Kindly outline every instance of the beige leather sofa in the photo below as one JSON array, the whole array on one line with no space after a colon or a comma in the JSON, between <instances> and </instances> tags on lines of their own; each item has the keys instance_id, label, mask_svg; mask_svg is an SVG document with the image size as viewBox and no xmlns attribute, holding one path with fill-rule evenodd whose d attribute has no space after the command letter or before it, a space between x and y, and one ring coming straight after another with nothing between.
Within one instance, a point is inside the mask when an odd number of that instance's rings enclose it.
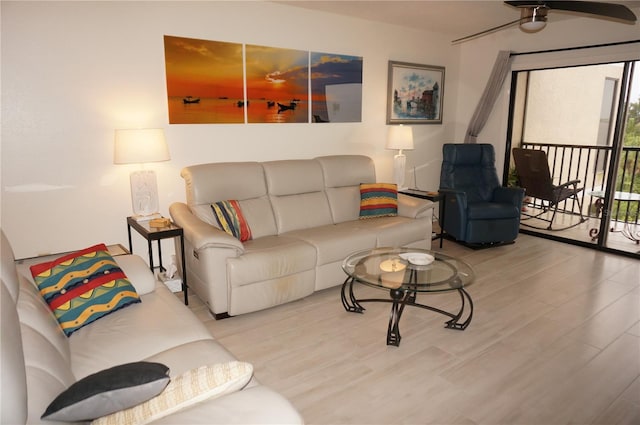
<instances>
[{"instance_id":1,"label":"beige leather sofa","mask_svg":"<svg viewBox=\"0 0 640 425\"><path fill-rule=\"evenodd\" d=\"M213 163L185 167L181 174L186 184L186 203L171 204L170 213L175 223L184 228L188 286L207 304L216 319L261 310L305 297L319 290L342 284L346 276L341 267L342 262L349 254L358 250L386 246L405 246L429 249L431 245L433 202L398 194L398 216L360 219L360 183L376 183L374 162L369 157L357 155L337 155L310 159L261 162ZM237 199L254 236L244 243L219 229L211 207L211 203Z\"/></svg>"},{"instance_id":2,"label":"beige leather sofa","mask_svg":"<svg viewBox=\"0 0 640 425\"><path fill-rule=\"evenodd\" d=\"M161 283L157 282L142 259L134 255L116 256L116 260L141 296L142 302L111 313L80 329L68 337L63 334L55 318L38 292L28 269L29 265L44 259L24 261L16 267L10 245L2 232L1 259L1 322L2 326L1 355L1 385L0 424L51 424L56 422L40 420L41 415L56 396L78 380L88 375L115 365L143 360L163 363L169 367L171 377L176 377L191 369L214 363L231 361L235 358L212 337L206 328L187 307ZM244 389L185 408L155 422L161 424L215 424L303 423L302 419L289 402L277 393L252 379Z\"/></svg>"}]
</instances>

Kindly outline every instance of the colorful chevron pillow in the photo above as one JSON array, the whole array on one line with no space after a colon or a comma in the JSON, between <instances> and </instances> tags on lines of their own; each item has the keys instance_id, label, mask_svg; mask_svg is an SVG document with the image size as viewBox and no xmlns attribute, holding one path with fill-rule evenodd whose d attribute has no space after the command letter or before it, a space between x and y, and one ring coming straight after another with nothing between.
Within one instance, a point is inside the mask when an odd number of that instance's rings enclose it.
<instances>
[{"instance_id":1,"label":"colorful chevron pillow","mask_svg":"<svg viewBox=\"0 0 640 425\"><path fill-rule=\"evenodd\" d=\"M141 301L135 289L108 251L104 244L99 244L61 257L55 260L31 266L30 270L41 295L47 303L58 321L64 333L69 336L74 332L104 316L129 305Z\"/></svg>"},{"instance_id":2,"label":"colorful chevron pillow","mask_svg":"<svg viewBox=\"0 0 640 425\"><path fill-rule=\"evenodd\" d=\"M387 216L397 216L397 185L385 183L371 183L367 184L360 184L360 193L361 197L359 218L362 219Z\"/></svg>"},{"instance_id":3,"label":"colorful chevron pillow","mask_svg":"<svg viewBox=\"0 0 640 425\"><path fill-rule=\"evenodd\" d=\"M251 230L242 212L237 200L230 200L217 202L211 205L215 217L218 224L222 230L238 239L242 242L249 240L252 238Z\"/></svg>"}]
</instances>

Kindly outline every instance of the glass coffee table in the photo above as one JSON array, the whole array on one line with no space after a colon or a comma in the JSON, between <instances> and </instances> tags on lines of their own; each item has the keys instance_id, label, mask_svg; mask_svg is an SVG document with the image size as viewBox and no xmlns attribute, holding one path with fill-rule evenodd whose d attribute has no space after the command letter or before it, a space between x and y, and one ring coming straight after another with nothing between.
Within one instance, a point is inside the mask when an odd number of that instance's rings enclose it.
<instances>
[{"instance_id":1,"label":"glass coffee table","mask_svg":"<svg viewBox=\"0 0 640 425\"><path fill-rule=\"evenodd\" d=\"M405 306L419 307L442 314L451 318L444 323L446 328L464 330L471 323L473 312L473 303L471 297L464 288L473 283L475 277L471 266L459 259L436 252L427 250L399 247L401 248L380 248L364 250L351 254L343 261L342 268L348 276L343 284L341 297L344 308L347 312L363 313L365 309L361 304L367 302L388 302L392 304L387 336L387 345L399 346L401 338L399 324ZM457 290L461 299L461 307L457 313L452 313L430 306L418 303L416 299L419 293L433 293ZM389 291L390 298L370 299L357 299L354 293L354 282Z\"/></svg>"}]
</instances>

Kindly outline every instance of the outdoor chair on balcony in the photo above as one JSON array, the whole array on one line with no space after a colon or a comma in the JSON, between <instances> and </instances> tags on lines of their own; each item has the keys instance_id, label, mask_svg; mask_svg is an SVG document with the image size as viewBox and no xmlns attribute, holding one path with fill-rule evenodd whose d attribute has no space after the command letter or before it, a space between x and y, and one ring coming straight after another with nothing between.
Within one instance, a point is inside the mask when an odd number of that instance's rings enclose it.
<instances>
[{"instance_id":1,"label":"outdoor chair on balcony","mask_svg":"<svg viewBox=\"0 0 640 425\"><path fill-rule=\"evenodd\" d=\"M524 195L524 189L504 187L500 185L495 166L495 152L492 144L444 144L443 149L443 158L439 190L444 196L444 203L441 207L441 222L446 235L467 246L474 248L490 247L514 242L519 232L520 212Z\"/></svg>"},{"instance_id":2,"label":"outdoor chair on balcony","mask_svg":"<svg viewBox=\"0 0 640 425\"><path fill-rule=\"evenodd\" d=\"M548 230L563 230L577 225L587 220L582 213L582 204L578 194L584 189L578 187L580 180L576 179L557 185L553 184L546 153L541 150L537 150L518 148L512 148L513 156L520 186L525 189L526 196L539 199L542 203L540 212L532 214L525 212L521 213L528 218L523 220L522 224L530 227ZM552 227L558 211L559 203L573 199L571 211L561 211L580 217L578 221L559 228ZM529 219L536 219L550 223L545 227L540 227L524 222ZM551 218L548 218L548 211L551 211ZM578 212L574 211L577 203Z\"/></svg>"}]
</instances>

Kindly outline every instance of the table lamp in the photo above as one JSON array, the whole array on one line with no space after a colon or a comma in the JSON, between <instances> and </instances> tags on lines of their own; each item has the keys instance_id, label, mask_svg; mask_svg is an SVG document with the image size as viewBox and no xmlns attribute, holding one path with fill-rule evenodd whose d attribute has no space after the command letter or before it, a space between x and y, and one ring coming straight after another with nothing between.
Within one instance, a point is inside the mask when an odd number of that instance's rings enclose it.
<instances>
[{"instance_id":1,"label":"table lamp","mask_svg":"<svg viewBox=\"0 0 640 425\"><path fill-rule=\"evenodd\" d=\"M406 161L406 157L403 153L403 150L410 150L414 149L412 128L401 125L389 126L388 136L386 146L387 149L397 149L400 151L394 157L394 172L395 182L400 189L404 183Z\"/></svg>"},{"instance_id":2,"label":"table lamp","mask_svg":"<svg viewBox=\"0 0 640 425\"><path fill-rule=\"evenodd\" d=\"M137 163L141 164L141 170L131 172L130 177L133 212L133 218L138 221L143 221L160 217L156 176L154 170L145 170L143 164L150 162L168 161L170 157L163 129L124 129L115 131L114 158L114 164L128 164Z\"/></svg>"}]
</instances>

